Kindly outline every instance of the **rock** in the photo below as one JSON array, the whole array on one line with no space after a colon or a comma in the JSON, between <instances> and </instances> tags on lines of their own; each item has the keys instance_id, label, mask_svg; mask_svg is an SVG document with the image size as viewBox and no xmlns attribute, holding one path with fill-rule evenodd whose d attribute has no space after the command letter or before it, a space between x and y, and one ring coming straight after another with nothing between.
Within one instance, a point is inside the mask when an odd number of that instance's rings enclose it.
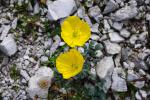
<instances>
[{"instance_id":1,"label":"rock","mask_svg":"<svg viewBox=\"0 0 150 100\"><path fill-rule=\"evenodd\" d=\"M58 20L58 19L66 17L73 13L76 9L76 5L74 0L57 0L53 2L50 2L52 1L47 2L48 12L48 18L51 20Z\"/></svg>"},{"instance_id":2,"label":"rock","mask_svg":"<svg viewBox=\"0 0 150 100\"><path fill-rule=\"evenodd\" d=\"M78 47L78 51L81 53L84 53L84 48L82 47Z\"/></svg>"},{"instance_id":3,"label":"rock","mask_svg":"<svg viewBox=\"0 0 150 100\"><path fill-rule=\"evenodd\" d=\"M137 35L132 35L129 40L132 45L134 45L138 39Z\"/></svg>"},{"instance_id":4,"label":"rock","mask_svg":"<svg viewBox=\"0 0 150 100\"><path fill-rule=\"evenodd\" d=\"M120 35L126 38L128 38L129 37L131 33L127 30L126 29L123 29L120 31Z\"/></svg>"},{"instance_id":5,"label":"rock","mask_svg":"<svg viewBox=\"0 0 150 100\"><path fill-rule=\"evenodd\" d=\"M97 63L96 71L98 76L99 76L100 79L103 79L112 74L114 68L114 64L113 60L111 56L107 57L105 57Z\"/></svg>"},{"instance_id":6,"label":"rock","mask_svg":"<svg viewBox=\"0 0 150 100\"><path fill-rule=\"evenodd\" d=\"M99 7L98 6L94 6L90 8L89 7L88 13L90 17L95 17L99 15L100 13L101 12Z\"/></svg>"},{"instance_id":7,"label":"rock","mask_svg":"<svg viewBox=\"0 0 150 100\"><path fill-rule=\"evenodd\" d=\"M61 41L60 37L58 35L57 34L54 38L55 41L52 45L50 49L50 56L54 53L59 46L59 45Z\"/></svg>"},{"instance_id":8,"label":"rock","mask_svg":"<svg viewBox=\"0 0 150 100\"><path fill-rule=\"evenodd\" d=\"M48 48L49 49L52 44L52 39L51 38L49 39L48 40L44 42L44 46L46 50Z\"/></svg>"},{"instance_id":9,"label":"rock","mask_svg":"<svg viewBox=\"0 0 150 100\"><path fill-rule=\"evenodd\" d=\"M7 35L11 27L9 26L11 25L3 25L3 29L1 35L0 36L0 40L3 40Z\"/></svg>"},{"instance_id":10,"label":"rock","mask_svg":"<svg viewBox=\"0 0 150 100\"><path fill-rule=\"evenodd\" d=\"M27 82L30 78L30 77L26 70L21 70L20 73L25 79Z\"/></svg>"},{"instance_id":11,"label":"rock","mask_svg":"<svg viewBox=\"0 0 150 100\"><path fill-rule=\"evenodd\" d=\"M40 11L39 2L38 4L37 0L34 6L34 14L38 14Z\"/></svg>"},{"instance_id":12,"label":"rock","mask_svg":"<svg viewBox=\"0 0 150 100\"><path fill-rule=\"evenodd\" d=\"M104 25L104 28L107 32L110 28L110 24L109 26L108 20L104 19L104 23L103 21Z\"/></svg>"},{"instance_id":13,"label":"rock","mask_svg":"<svg viewBox=\"0 0 150 100\"><path fill-rule=\"evenodd\" d=\"M121 49L120 45L115 43L111 43L110 41L104 41L105 46L106 48L106 52L109 54L116 54L120 53Z\"/></svg>"},{"instance_id":14,"label":"rock","mask_svg":"<svg viewBox=\"0 0 150 100\"><path fill-rule=\"evenodd\" d=\"M133 85L137 88L141 89L142 88L144 87L145 83L145 81L136 81Z\"/></svg>"},{"instance_id":15,"label":"rock","mask_svg":"<svg viewBox=\"0 0 150 100\"><path fill-rule=\"evenodd\" d=\"M136 92L135 96L137 100L144 100L148 99L147 96L147 95L146 91L142 90L140 90Z\"/></svg>"},{"instance_id":16,"label":"rock","mask_svg":"<svg viewBox=\"0 0 150 100\"><path fill-rule=\"evenodd\" d=\"M0 51L2 51L5 55L10 56L14 55L17 51L17 46L15 40L11 37L13 36L8 36L7 38L6 36L0 44Z\"/></svg>"},{"instance_id":17,"label":"rock","mask_svg":"<svg viewBox=\"0 0 150 100\"><path fill-rule=\"evenodd\" d=\"M44 56L43 55L40 59L41 62L44 63L42 62L47 62L48 61L48 57Z\"/></svg>"},{"instance_id":18,"label":"rock","mask_svg":"<svg viewBox=\"0 0 150 100\"><path fill-rule=\"evenodd\" d=\"M53 72L50 68L46 67L42 67L40 68L39 68L37 72L36 71L35 75L30 78L28 86L28 90L29 94L32 99L35 99L36 95L37 96L40 98L47 98L48 92L49 87L51 86L51 82L53 77Z\"/></svg>"},{"instance_id":19,"label":"rock","mask_svg":"<svg viewBox=\"0 0 150 100\"><path fill-rule=\"evenodd\" d=\"M123 39L117 32L111 32L110 34L109 32L110 41L115 42L117 43L122 42L124 41L124 37Z\"/></svg>"},{"instance_id":20,"label":"rock","mask_svg":"<svg viewBox=\"0 0 150 100\"><path fill-rule=\"evenodd\" d=\"M137 7L133 6L126 6L122 8L117 11L116 11L112 17L113 20L115 21L119 21L131 19L135 17L138 13L138 11Z\"/></svg>"},{"instance_id":21,"label":"rock","mask_svg":"<svg viewBox=\"0 0 150 100\"><path fill-rule=\"evenodd\" d=\"M87 14L86 13L83 19L91 26L89 27L92 27L92 23L91 20Z\"/></svg>"},{"instance_id":22,"label":"rock","mask_svg":"<svg viewBox=\"0 0 150 100\"><path fill-rule=\"evenodd\" d=\"M150 14L146 14L146 20L149 21L150 21Z\"/></svg>"},{"instance_id":23,"label":"rock","mask_svg":"<svg viewBox=\"0 0 150 100\"><path fill-rule=\"evenodd\" d=\"M99 28L98 30L99 24L97 23L95 24L93 24L91 28L91 32L95 33L99 33Z\"/></svg>"},{"instance_id":24,"label":"rock","mask_svg":"<svg viewBox=\"0 0 150 100\"><path fill-rule=\"evenodd\" d=\"M17 24L18 20L18 18L15 18L12 23L11 25L12 29L16 29Z\"/></svg>"},{"instance_id":25,"label":"rock","mask_svg":"<svg viewBox=\"0 0 150 100\"><path fill-rule=\"evenodd\" d=\"M85 9L82 5L82 7L78 8L78 10L76 14L78 17L83 18L84 18L85 14Z\"/></svg>"},{"instance_id":26,"label":"rock","mask_svg":"<svg viewBox=\"0 0 150 100\"><path fill-rule=\"evenodd\" d=\"M118 22L114 22L112 26L113 28L119 31L122 29L123 25L123 24Z\"/></svg>"},{"instance_id":27,"label":"rock","mask_svg":"<svg viewBox=\"0 0 150 100\"><path fill-rule=\"evenodd\" d=\"M93 40L98 41L100 38L98 35L94 34L92 34L90 38Z\"/></svg>"},{"instance_id":28,"label":"rock","mask_svg":"<svg viewBox=\"0 0 150 100\"><path fill-rule=\"evenodd\" d=\"M95 51L96 53L96 57L102 57L103 56L103 52L100 50Z\"/></svg>"},{"instance_id":29,"label":"rock","mask_svg":"<svg viewBox=\"0 0 150 100\"><path fill-rule=\"evenodd\" d=\"M94 1L92 0L86 0L85 4L86 4L87 7L92 7Z\"/></svg>"},{"instance_id":30,"label":"rock","mask_svg":"<svg viewBox=\"0 0 150 100\"><path fill-rule=\"evenodd\" d=\"M127 86L126 81L122 78L118 76L117 69L115 68L113 73L112 76L112 86L111 87L113 91L119 92L123 92L127 91Z\"/></svg>"},{"instance_id":31,"label":"rock","mask_svg":"<svg viewBox=\"0 0 150 100\"><path fill-rule=\"evenodd\" d=\"M106 14L111 12L114 11L119 8L119 7L118 3L113 0L109 0L105 8L104 9L103 14Z\"/></svg>"}]
</instances>

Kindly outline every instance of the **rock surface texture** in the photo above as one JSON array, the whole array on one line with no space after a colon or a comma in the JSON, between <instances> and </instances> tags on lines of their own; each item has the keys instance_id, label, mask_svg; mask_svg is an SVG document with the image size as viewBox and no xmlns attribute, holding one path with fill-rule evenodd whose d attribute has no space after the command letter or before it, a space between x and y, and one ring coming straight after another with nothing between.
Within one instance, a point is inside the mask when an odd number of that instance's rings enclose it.
<instances>
[{"instance_id":1,"label":"rock surface texture","mask_svg":"<svg viewBox=\"0 0 150 100\"><path fill-rule=\"evenodd\" d=\"M51 92L51 88L57 90L57 94L63 93L63 96L70 95L75 95L73 90L69 95L65 90L66 86L59 89L60 85L52 83L58 79L54 75L53 71L55 71L55 58L61 53L69 50L70 48L63 40L60 34L61 30L60 27L65 18L73 15L77 16L88 23L91 29L92 34L89 40L81 47L77 47L77 50L85 57L85 65L89 64L89 78L81 78L86 80L93 79L93 75L96 79L101 81L101 85L104 81L104 87L101 87L107 95L107 100L150 100L150 0L0 0L0 100L46 100L48 93L48 91ZM90 88L91 91L94 87L100 87L93 81L89 83L96 85ZM69 80L75 80L76 84L76 77ZM53 100L58 100L58 96ZM40 97L40 99L36 99L36 97ZM92 92L91 95L96 93Z\"/></svg>"}]
</instances>

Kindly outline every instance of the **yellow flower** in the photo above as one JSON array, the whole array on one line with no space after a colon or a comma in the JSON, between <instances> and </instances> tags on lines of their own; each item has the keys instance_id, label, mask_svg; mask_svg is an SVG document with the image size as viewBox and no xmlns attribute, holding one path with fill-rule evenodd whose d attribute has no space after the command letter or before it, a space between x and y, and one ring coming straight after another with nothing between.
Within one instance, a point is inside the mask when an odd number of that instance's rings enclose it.
<instances>
[{"instance_id":1,"label":"yellow flower","mask_svg":"<svg viewBox=\"0 0 150 100\"><path fill-rule=\"evenodd\" d=\"M64 21L61 26L61 36L66 43L71 47L79 46L83 46L85 42L89 39L91 35L90 26L85 21L81 20L80 19L79 17L75 16L71 16L66 19Z\"/></svg>"},{"instance_id":2,"label":"yellow flower","mask_svg":"<svg viewBox=\"0 0 150 100\"><path fill-rule=\"evenodd\" d=\"M68 79L76 75L82 70L84 62L84 58L83 57L80 53L81 52L79 52L75 49L71 49L70 51L59 55L57 59L56 60L56 67L58 71L62 74L64 79Z\"/></svg>"}]
</instances>

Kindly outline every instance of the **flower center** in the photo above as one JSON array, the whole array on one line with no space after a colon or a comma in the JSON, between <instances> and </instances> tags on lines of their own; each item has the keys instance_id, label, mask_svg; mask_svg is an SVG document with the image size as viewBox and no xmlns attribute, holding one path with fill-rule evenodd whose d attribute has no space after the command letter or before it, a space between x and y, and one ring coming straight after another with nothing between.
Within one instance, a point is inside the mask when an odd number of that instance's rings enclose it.
<instances>
[{"instance_id":1,"label":"flower center","mask_svg":"<svg viewBox=\"0 0 150 100\"><path fill-rule=\"evenodd\" d=\"M76 38L78 35L78 31L75 30L73 33L73 37Z\"/></svg>"},{"instance_id":2,"label":"flower center","mask_svg":"<svg viewBox=\"0 0 150 100\"><path fill-rule=\"evenodd\" d=\"M38 82L40 83L38 83L41 88L44 89L48 88L49 83L48 80L43 79Z\"/></svg>"}]
</instances>

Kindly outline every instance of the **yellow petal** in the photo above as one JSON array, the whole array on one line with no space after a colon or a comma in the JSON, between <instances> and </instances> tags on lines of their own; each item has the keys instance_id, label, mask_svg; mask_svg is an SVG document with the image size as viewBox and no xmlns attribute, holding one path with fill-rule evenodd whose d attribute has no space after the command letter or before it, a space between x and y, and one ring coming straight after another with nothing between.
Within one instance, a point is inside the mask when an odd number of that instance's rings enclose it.
<instances>
[{"instance_id":1,"label":"yellow petal","mask_svg":"<svg viewBox=\"0 0 150 100\"><path fill-rule=\"evenodd\" d=\"M67 79L76 75L82 70L84 62L84 58L83 57L80 53L80 51L79 53L76 49L72 49L68 52L66 52L62 54L60 54L56 60L56 67L59 73L60 72L63 76L63 78Z\"/></svg>"},{"instance_id":2,"label":"yellow petal","mask_svg":"<svg viewBox=\"0 0 150 100\"><path fill-rule=\"evenodd\" d=\"M81 20L80 19L79 17L75 16L71 16L67 18L66 18L62 24L61 27L62 33L61 31L61 36L66 43L71 47L79 46L83 46L85 42L89 39L91 34L90 27L85 21Z\"/></svg>"}]
</instances>

